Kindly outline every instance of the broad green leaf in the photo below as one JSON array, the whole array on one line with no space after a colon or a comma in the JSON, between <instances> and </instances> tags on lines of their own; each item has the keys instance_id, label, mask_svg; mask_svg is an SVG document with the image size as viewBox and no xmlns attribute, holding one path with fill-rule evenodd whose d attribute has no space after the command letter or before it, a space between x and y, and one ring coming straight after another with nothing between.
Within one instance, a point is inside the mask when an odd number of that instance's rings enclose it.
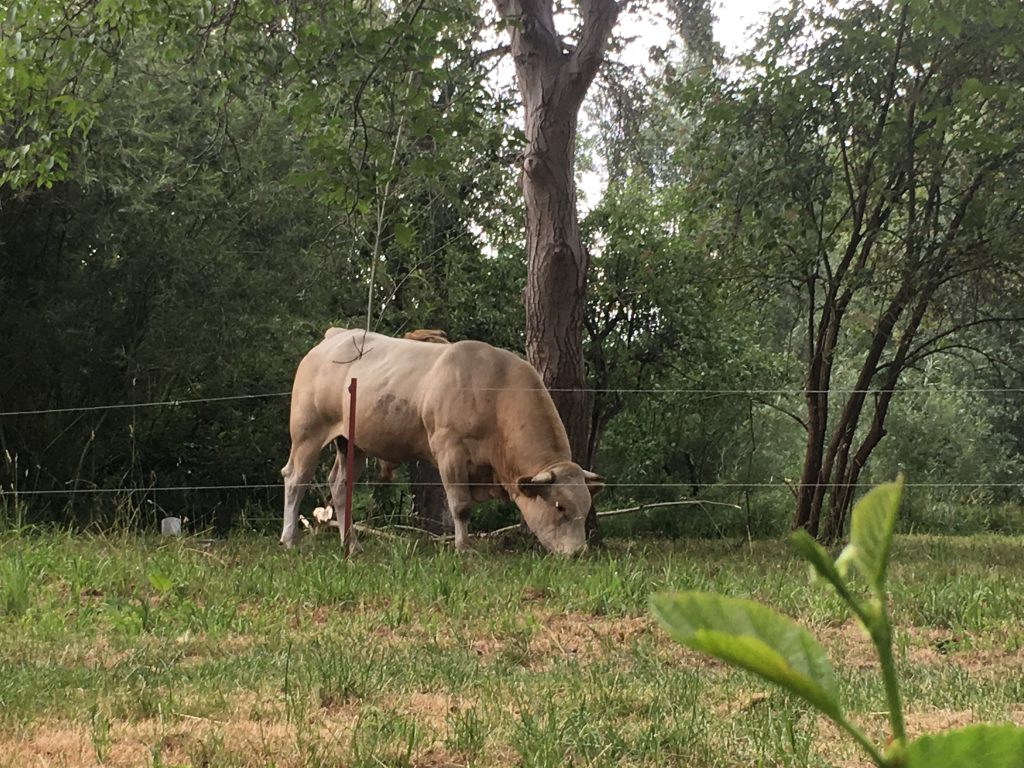
<instances>
[{"instance_id":1,"label":"broad green leaf","mask_svg":"<svg viewBox=\"0 0 1024 768\"><path fill-rule=\"evenodd\" d=\"M835 677L822 647L808 631L776 612L752 601L696 592L654 595L651 600L653 612L661 624L677 642L749 671L779 685L804 699L832 718L837 719L841 714Z\"/></svg>"},{"instance_id":2,"label":"broad green leaf","mask_svg":"<svg viewBox=\"0 0 1024 768\"><path fill-rule=\"evenodd\" d=\"M840 557L840 561L852 563L861 573L876 594L881 594L884 590L886 573L894 528L902 494L903 482L902 474L895 482L879 485L872 489L855 504L852 514L850 541Z\"/></svg>"},{"instance_id":3,"label":"broad green leaf","mask_svg":"<svg viewBox=\"0 0 1024 768\"><path fill-rule=\"evenodd\" d=\"M154 570L147 573L147 579L154 590L161 593L169 591L173 587L173 583L170 579L159 572L159 571Z\"/></svg>"},{"instance_id":4,"label":"broad green leaf","mask_svg":"<svg viewBox=\"0 0 1024 768\"><path fill-rule=\"evenodd\" d=\"M978 724L959 729L922 736L908 744L906 750L906 768L963 768L967 766L977 766L981 768L1021 768L1024 764L1024 728L1008 725Z\"/></svg>"}]
</instances>

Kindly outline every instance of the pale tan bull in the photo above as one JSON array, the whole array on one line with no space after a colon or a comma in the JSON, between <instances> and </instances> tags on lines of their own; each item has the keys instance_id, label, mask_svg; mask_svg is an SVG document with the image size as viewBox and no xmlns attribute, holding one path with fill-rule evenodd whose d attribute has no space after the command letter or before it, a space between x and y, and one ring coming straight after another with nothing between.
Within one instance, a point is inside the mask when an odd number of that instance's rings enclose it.
<instances>
[{"instance_id":1,"label":"pale tan bull","mask_svg":"<svg viewBox=\"0 0 1024 768\"><path fill-rule=\"evenodd\" d=\"M510 498L519 508L528 526L547 550L569 556L586 549L584 521L591 504L591 493L602 487L601 478L572 462L567 435L552 401L535 369L516 355L475 340L439 345L395 338L357 330L332 328L298 365L292 392L290 426L292 444L289 459L282 471L285 483L284 520L281 543L289 547L296 541L298 506L315 470L322 448L334 440L339 450L329 480L335 509L343 502L345 479L344 452L349 406L348 381L358 378L356 417L357 473L367 455L394 464L417 460L432 462L440 472L455 526L455 546L468 549L467 520L472 503L492 498Z\"/></svg>"}]
</instances>

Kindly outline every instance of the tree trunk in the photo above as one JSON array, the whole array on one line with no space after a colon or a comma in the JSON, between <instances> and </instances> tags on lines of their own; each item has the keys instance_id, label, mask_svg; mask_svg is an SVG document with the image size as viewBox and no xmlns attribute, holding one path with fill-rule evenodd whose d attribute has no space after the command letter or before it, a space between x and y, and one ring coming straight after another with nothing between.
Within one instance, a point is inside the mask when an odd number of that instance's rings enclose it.
<instances>
[{"instance_id":1,"label":"tree trunk","mask_svg":"<svg viewBox=\"0 0 1024 768\"><path fill-rule=\"evenodd\" d=\"M820 505L816 503L819 491L818 485L829 414L829 395L832 349L827 347L831 337L827 332L832 320L830 312L833 308L828 299L822 309L822 319L816 330L815 323L817 275L811 275L807 281L808 294L807 309L807 355L808 371L804 389L807 412L807 435L803 467L797 491L795 515L792 525L793 529L804 528L812 537L817 535ZM830 291L828 295L830 300L834 293Z\"/></svg>"},{"instance_id":2,"label":"tree trunk","mask_svg":"<svg viewBox=\"0 0 1024 768\"><path fill-rule=\"evenodd\" d=\"M412 493L412 511L418 522L427 530L440 535L454 534L454 525L448 508L446 496L439 473L432 465L426 462L415 462L409 465L410 486Z\"/></svg>"},{"instance_id":3,"label":"tree trunk","mask_svg":"<svg viewBox=\"0 0 1024 768\"><path fill-rule=\"evenodd\" d=\"M841 473L837 472L837 487L830 501L829 507L821 537L824 542L835 542L842 536L852 507L861 473L874 449L886 435L885 422L894 392L907 362L908 354L920 328L935 288L934 283L930 283L923 290L914 308L907 326L902 335L892 360L888 363L886 375L880 392L876 394L871 426L851 462L846 459L851 448L847 444Z\"/></svg>"},{"instance_id":4,"label":"tree trunk","mask_svg":"<svg viewBox=\"0 0 1024 768\"><path fill-rule=\"evenodd\" d=\"M586 286L590 257L581 244L574 174L574 157L578 110L603 58L605 47L619 8L613 0L583 0L580 8L583 24L575 49L566 51L554 25L552 0L495 0L499 12L509 26L512 53L524 111L526 145L523 152L521 182L525 205L527 276L523 297L526 318L525 341L527 360L537 368L550 392L568 433L574 461L587 464L591 401L584 389L585 375L582 339ZM596 510L591 508L587 530L596 531Z\"/></svg>"}]
</instances>

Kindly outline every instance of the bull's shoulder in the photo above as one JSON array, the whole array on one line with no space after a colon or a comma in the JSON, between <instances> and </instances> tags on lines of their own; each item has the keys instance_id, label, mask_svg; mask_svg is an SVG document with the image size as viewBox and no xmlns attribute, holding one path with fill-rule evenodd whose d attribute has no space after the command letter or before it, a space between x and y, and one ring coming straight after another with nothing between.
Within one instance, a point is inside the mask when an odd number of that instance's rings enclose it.
<instances>
[{"instance_id":1,"label":"bull's shoulder","mask_svg":"<svg viewBox=\"0 0 1024 768\"><path fill-rule=\"evenodd\" d=\"M349 329L337 327L330 327L326 329L324 335L324 339L328 339L334 336L339 333L347 331Z\"/></svg>"},{"instance_id":2,"label":"bull's shoulder","mask_svg":"<svg viewBox=\"0 0 1024 768\"><path fill-rule=\"evenodd\" d=\"M535 368L523 358L513 352L476 340L458 341L448 346L446 354L440 361L441 366L457 368L471 379L489 382L487 386L509 387L531 389L543 386Z\"/></svg>"}]
</instances>

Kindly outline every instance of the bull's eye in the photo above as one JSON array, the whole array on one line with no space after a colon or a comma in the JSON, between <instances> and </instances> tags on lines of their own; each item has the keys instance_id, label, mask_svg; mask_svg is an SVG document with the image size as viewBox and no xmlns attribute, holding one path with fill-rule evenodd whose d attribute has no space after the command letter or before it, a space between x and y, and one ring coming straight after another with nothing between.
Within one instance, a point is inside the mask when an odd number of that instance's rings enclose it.
<instances>
[{"instance_id":1,"label":"bull's eye","mask_svg":"<svg viewBox=\"0 0 1024 768\"><path fill-rule=\"evenodd\" d=\"M560 502L555 502L555 507L557 511L564 512L565 510L565 506Z\"/></svg>"}]
</instances>

